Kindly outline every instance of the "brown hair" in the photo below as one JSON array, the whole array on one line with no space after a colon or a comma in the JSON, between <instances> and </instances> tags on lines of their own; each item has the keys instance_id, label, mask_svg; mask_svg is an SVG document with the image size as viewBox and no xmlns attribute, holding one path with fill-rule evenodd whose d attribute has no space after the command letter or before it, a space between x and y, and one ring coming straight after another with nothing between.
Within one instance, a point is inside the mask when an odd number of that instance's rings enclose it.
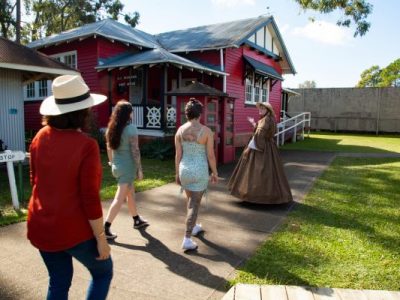
<instances>
[{"instance_id":1,"label":"brown hair","mask_svg":"<svg viewBox=\"0 0 400 300\"><path fill-rule=\"evenodd\" d=\"M48 125L55 128L60 129L76 129L89 130L89 120L91 116L91 108L85 108L85 109L74 111L59 115L52 116L46 115L42 117L42 125Z\"/></svg>"},{"instance_id":2,"label":"brown hair","mask_svg":"<svg viewBox=\"0 0 400 300\"><path fill-rule=\"evenodd\" d=\"M186 104L185 109L185 114L187 119L190 120L194 119L199 118L202 113L203 109L203 106L201 102L194 98L190 98L188 103Z\"/></svg>"},{"instance_id":3,"label":"brown hair","mask_svg":"<svg viewBox=\"0 0 400 300\"><path fill-rule=\"evenodd\" d=\"M106 132L106 140L109 147L114 150L120 147L121 137L123 130L127 125L130 120L130 115L133 110L132 104L125 100L120 100L116 105L111 115L109 120L108 125Z\"/></svg>"}]
</instances>

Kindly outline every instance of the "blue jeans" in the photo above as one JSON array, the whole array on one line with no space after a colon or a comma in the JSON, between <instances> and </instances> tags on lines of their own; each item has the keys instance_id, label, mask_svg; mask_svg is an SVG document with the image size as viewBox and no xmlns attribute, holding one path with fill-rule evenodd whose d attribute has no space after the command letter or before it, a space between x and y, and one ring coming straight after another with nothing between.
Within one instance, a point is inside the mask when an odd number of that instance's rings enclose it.
<instances>
[{"instance_id":1,"label":"blue jeans","mask_svg":"<svg viewBox=\"0 0 400 300\"><path fill-rule=\"evenodd\" d=\"M111 257L106 260L95 260L98 255L97 244L95 238L81 243L67 250L55 252L51 252L39 251L47 268L50 277L47 298L47 300L64 300L68 299L68 292L71 285L73 271L72 256L84 265L88 269L91 274L92 278L87 294L87 300L101 300L106 299L113 274L113 265Z\"/></svg>"}]
</instances>

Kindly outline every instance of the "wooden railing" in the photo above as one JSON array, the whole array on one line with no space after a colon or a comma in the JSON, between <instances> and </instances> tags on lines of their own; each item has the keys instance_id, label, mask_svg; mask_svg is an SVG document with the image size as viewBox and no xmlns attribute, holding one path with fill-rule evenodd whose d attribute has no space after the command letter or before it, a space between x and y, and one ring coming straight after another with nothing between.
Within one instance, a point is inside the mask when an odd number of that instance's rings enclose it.
<instances>
[{"instance_id":1,"label":"wooden railing","mask_svg":"<svg viewBox=\"0 0 400 300\"><path fill-rule=\"evenodd\" d=\"M309 135L311 124L311 112L302 112L277 124L277 131L275 135L276 139L277 145L280 146L284 145L285 141L285 135L292 133L292 142L296 142L297 134L300 130L301 138L302 140L304 137L305 127L307 130L307 134Z\"/></svg>"}]
</instances>

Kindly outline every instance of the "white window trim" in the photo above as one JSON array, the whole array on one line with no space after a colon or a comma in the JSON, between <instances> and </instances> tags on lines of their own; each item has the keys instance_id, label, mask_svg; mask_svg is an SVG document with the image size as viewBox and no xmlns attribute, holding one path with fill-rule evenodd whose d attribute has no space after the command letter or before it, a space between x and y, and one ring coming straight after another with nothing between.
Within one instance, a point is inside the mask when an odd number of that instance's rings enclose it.
<instances>
[{"instance_id":1,"label":"white window trim","mask_svg":"<svg viewBox=\"0 0 400 300\"><path fill-rule=\"evenodd\" d=\"M255 84L255 74L253 70L253 73L251 85L251 101L247 101L247 87L248 85L245 79L245 88L244 103L247 105L254 105L258 102L269 103L270 89L270 79L267 79L267 80L264 85L267 88L263 89L263 87L262 80ZM255 99L255 87L259 87L259 92L258 99ZM266 101L263 101L263 93L264 89L266 92Z\"/></svg>"},{"instance_id":2,"label":"white window trim","mask_svg":"<svg viewBox=\"0 0 400 300\"><path fill-rule=\"evenodd\" d=\"M52 93L51 86L52 88L52 82L51 80L47 80L47 96L41 97L39 97L39 95L40 81L35 81L34 84L34 90L35 94L34 97L27 97L27 85L24 85L23 88L23 97L24 101L40 101L47 97L51 95Z\"/></svg>"},{"instance_id":3,"label":"white window trim","mask_svg":"<svg viewBox=\"0 0 400 300\"><path fill-rule=\"evenodd\" d=\"M75 55L75 65L76 69L78 69L77 56L77 51L76 50L70 51L54 54L49 56L56 59L59 58L61 58L61 62L65 63L65 56Z\"/></svg>"}]
</instances>

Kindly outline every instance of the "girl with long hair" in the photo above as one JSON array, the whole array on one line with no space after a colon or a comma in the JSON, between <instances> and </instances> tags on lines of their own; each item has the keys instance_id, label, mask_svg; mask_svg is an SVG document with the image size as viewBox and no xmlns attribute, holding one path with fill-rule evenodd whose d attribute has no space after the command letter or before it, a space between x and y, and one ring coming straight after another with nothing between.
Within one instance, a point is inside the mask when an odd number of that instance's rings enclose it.
<instances>
[{"instance_id":1,"label":"girl with long hair","mask_svg":"<svg viewBox=\"0 0 400 300\"><path fill-rule=\"evenodd\" d=\"M113 176L117 179L118 187L116 194L107 214L106 220L104 226L105 234L108 240L116 239L117 235L111 232L110 228L113 221L119 212L123 203L127 201L129 212L133 219L133 227L136 229L149 225L147 221L140 216L137 211L136 202L134 197L135 191L133 183L135 179L142 180L143 176L138 138L138 134L136 126L131 123L133 116L133 108L131 104L125 100L120 100L116 105L111 115L106 132L107 153Z\"/></svg>"}]
</instances>

